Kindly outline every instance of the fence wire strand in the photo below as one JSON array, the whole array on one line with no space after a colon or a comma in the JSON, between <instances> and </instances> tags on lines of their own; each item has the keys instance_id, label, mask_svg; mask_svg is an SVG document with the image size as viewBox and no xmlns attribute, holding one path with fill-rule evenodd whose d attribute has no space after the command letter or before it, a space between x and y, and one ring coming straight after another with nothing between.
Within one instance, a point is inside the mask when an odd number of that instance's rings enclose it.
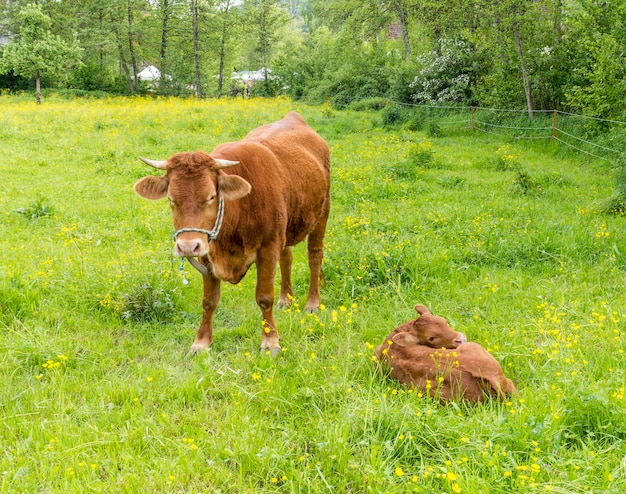
<instances>
[{"instance_id":1,"label":"fence wire strand","mask_svg":"<svg viewBox=\"0 0 626 494\"><path fill-rule=\"evenodd\" d=\"M507 129L520 130L544 131L550 131L553 129L550 127L525 127L507 126L489 123L475 119L474 122L476 123L480 123L486 126L501 128Z\"/></svg>"},{"instance_id":2,"label":"fence wire strand","mask_svg":"<svg viewBox=\"0 0 626 494\"><path fill-rule=\"evenodd\" d=\"M594 143L590 141L587 141L583 139L568 133L562 130L557 128L556 131L565 135L569 137L585 143L603 150L619 154L619 151Z\"/></svg>"},{"instance_id":3,"label":"fence wire strand","mask_svg":"<svg viewBox=\"0 0 626 494\"><path fill-rule=\"evenodd\" d=\"M554 124L550 127L529 127L499 124L486 122L476 118L476 112L483 112L507 114L529 114L527 109L505 109L471 106L432 105L391 102L403 106L436 110L451 110L472 111L471 119L448 122L441 122L441 125L467 125L473 130L496 136L504 136L506 131L533 132L550 132L550 135L543 136L521 135L511 136L517 139L549 139L560 143L565 146L598 159L610 161L611 158L594 153L579 146L586 145L598 150L619 155L623 152L588 140L570 133L558 127L557 116L559 115L571 118L576 118L608 123L617 126L623 125L626 130L626 122L583 115L556 110L533 110L532 114L554 115ZM563 136L576 141L578 146L561 138ZM493 129L501 129L505 132L498 132Z\"/></svg>"},{"instance_id":4,"label":"fence wire strand","mask_svg":"<svg viewBox=\"0 0 626 494\"><path fill-rule=\"evenodd\" d=\"M554 139L564 145L583 153L602 160L608 161L608 158L597 155L588 151L584 150L565 141L557 137Z\"/></svg>"}]
</instances>

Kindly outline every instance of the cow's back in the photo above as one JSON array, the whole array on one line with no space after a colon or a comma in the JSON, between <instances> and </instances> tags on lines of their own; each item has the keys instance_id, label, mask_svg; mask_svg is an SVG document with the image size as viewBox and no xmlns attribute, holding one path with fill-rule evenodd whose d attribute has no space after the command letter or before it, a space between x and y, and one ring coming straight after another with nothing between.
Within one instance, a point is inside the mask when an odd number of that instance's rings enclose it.
<instances>
[{"instance_id":1,"label":"cow's back","mask_svg":"<svg viewBox=\"0 0 626 494\"><path fill-rule=\"evenodd\" d=\"M299 114L291 112L284 119L258 128L250 132L243 140L219 145L213 150L212 156L225 159L239 161L240 165L223 171L239 175L252 185L252 193L239 201L244 214L252 212L264 222L270 222L280 227L284 221L284 228L286 245L294 245L303 240L317 224L323 212L328 210L329 204L330 174L330 155L328 145L315 131L308 126ZM258 228L259 224L251 227Z\"/></svg>"}]
</instances>

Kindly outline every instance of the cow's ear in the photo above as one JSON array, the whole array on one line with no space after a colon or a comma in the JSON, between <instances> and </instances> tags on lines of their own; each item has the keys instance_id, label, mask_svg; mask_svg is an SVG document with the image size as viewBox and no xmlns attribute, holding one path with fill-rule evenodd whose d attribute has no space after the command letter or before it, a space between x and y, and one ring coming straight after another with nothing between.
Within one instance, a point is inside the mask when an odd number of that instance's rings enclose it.
<instances>
[{"instance_id":1,"label":"cow's ear","mask_svg":"<svg viewBox=\"0 0 626 494\"><path fill-rule=\"evenodd\" d=\"M165 177L151 176L146 176L135 183L134 189L137 194L147 199L154 200L160 199L166 196L169 182Z\"/></svg>"},{"instance_id":2,"label":"cow's ear","mask_svg":"<svg viewBox=\"0 0 626 494\"><path fill-rule=\"evenodd\" d=\"M219 175L218 180L218 191L222 193L226 199L234 200L241 198L249 194L252 188L249 182L242 178L236 175Z\"/></svg>"},{"instance_id":3,"label":"cow's ear","mask_svg":"<svg viewBox=\"0 0 626 494\"><path fill-rule=\"evenodd\" d=\"M393 336L392 339L393 343L401 347L405 347L418 345L419 341L417 337L409 333L405 332L400 332Z\"/></svg>"}]
</instances>

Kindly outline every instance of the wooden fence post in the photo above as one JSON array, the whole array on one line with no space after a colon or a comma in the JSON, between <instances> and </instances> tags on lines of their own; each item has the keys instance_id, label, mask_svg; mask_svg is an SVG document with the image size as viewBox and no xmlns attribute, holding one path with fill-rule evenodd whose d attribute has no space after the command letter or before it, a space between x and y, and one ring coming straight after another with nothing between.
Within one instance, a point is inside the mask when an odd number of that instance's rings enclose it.
<instances>
[{"instance_id":1,"label":"wooden fence post","mask_svg":"<svg viewBox=\"0 0 626 494\"><path fill-rule=\"evenodd\" d=\"M556 140L557 126L557 110L554 110L553 117L552 139L552 143L553 142Z\"/></svg>"},{"instance_id":2,"label":"wooden fence post","mask_svg":"<svg viewBox=\"0 0 626 494\"><path fill-rule=\"evenodd\" d=\"M475 129L474 122L474 107L472 106L470 107L471 113L471 127L473 133Z\"/></svg>"}]
</instances>

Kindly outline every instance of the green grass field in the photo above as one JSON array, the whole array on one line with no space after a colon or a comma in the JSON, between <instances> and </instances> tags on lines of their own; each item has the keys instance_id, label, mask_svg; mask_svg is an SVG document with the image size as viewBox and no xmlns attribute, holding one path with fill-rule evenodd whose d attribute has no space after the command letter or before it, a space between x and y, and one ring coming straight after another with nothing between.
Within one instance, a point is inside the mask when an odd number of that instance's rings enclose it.
<instances>
[{"instance_id":1,"label":"green grass field","mask_svg":"<svg viewBox=\"0 0 626 494\"><path fill-rule=\"evenodd\" d=\"M513 492L618 493L626 492L626 358L624 354L626 315L626 218L598 213L601 204L613 194L612 168L548 144L509 142L444 126L442 136L382 127L380 113L334 111L284 100L48 99L40 107L20 96L0 96L0 199L3 235L0 252L0 405L0 492L64 493L107 492L177 493L184 492L509 493ZM302 312L308 284L304 245L294 250L295 305L276 314L284 351L274 359L258 353L262 321L253 296L255 276L253 271L237 286L223 284L213 348L194 357L187 352L200 320L201 276L188 267L189 286L183 286L171 250L171 220L167 202L149 202L132 193L133 182L152 171L136 158L164 159L178 150L210 150L220 142L242 138L250 129L281 117L294 108L330 143L332 155L332 208L327 235L322 310L312 315ZM491 352L518 386L520 395L504 403L439 405L377 373L372 351L395 326L414 317L414 304L422 303Z\"/></svg>"}]
</instances>

